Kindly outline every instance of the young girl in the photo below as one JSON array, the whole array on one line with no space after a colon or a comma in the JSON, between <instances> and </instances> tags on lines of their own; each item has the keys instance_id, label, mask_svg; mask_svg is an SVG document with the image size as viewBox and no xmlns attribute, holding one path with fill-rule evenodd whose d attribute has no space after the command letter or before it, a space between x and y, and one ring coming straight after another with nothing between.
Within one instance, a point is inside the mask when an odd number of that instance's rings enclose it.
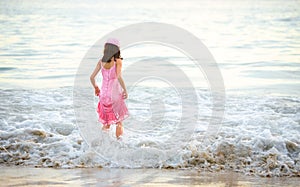
<instances>
[{"instance_id":1,"label":"young girl","mask_svg":"<svg viewBox=\"0 0 300 187\"><path fill-rule=\"evenodd\" d=\"M104 54L102 58L98 63L91 76L90 75L90 80L95 90L95 95L99 96L99 101L98 105L97 110L99 116L99 120L103 125L102 130L109 130L111 124L116 124L116 136L118 140L123 133L122 121L128 117L129 113L124 101L128 97L126 87L121 75L122 63L122 59L120 55L119 42L117 39L109 39L105 44ZM103 76L101 92L95 81L96 76L100 70Z\"/></svg>"}]
</instances>

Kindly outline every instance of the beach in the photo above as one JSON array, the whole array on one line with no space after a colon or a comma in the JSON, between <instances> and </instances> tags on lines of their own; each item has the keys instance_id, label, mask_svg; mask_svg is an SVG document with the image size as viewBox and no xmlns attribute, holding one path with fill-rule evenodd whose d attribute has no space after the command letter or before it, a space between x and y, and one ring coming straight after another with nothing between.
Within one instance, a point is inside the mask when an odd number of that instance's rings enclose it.
<instances>
[{"instance_id":1,"label":"beach","mask_svg":"<svg viewBox=\"0 0 300 187\"><path fill-rule=\"evenodd\" d=\"M127 186L199 186L214 187L237 186L245 187L256 186L262 186L271 187L280 186L284 187L291 186L299 186L299 178L264 178L251 176L247 176L234 172L220 172L214 173L206 171L207 172L202 172L195 170L178 170L156 169L131 169L97 168L65 169L42 168L22 167L1 167L1 173L0 178L1 182L1 186L116 186L124 187Z\"/></svg>"}]
</instances>

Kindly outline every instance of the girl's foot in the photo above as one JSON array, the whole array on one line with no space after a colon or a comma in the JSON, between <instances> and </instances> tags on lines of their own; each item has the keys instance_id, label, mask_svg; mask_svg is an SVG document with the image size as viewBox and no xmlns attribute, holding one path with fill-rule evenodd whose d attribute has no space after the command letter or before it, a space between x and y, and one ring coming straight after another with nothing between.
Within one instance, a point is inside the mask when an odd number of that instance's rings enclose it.
<instances>
[{"instance_id":1,"label":"girl's foot","mask_svg":"<svg viewBox=\"0 0 300 187\"><path fill-rule=\"evenodd\" d=\"M117 140L122 140L123 136L121 134L118 138L117 136Z\"/></svg>"}]
</instances>

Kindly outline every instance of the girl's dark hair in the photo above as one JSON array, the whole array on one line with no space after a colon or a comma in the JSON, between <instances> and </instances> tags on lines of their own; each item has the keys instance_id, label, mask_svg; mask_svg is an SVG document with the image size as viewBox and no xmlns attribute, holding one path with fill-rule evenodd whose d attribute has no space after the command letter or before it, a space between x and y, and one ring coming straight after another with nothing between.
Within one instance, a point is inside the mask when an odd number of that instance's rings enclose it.
<instances>
[{"instance_id":1,"label":"girl's dark hair","mask_svg":"<svg viewBox=\"0 0 300 187\"><path fill-rule=\"evenodd\" d=\"M104 54L102 58L102 62L109 62L107 63L111 62L111 58L114 57L114 59L121 58L121 56L120 52L119 47L113 44L107 43L106 42L104 49Z\"/></svg>"}]
</instances>

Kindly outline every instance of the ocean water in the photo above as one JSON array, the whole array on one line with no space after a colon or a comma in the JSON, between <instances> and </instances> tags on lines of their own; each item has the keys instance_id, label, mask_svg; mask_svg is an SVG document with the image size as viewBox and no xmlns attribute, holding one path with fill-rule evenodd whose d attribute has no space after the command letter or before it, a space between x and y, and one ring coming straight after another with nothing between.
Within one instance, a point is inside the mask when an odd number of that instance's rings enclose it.
<instances>
[{"instance_id":1,"label":"ocean water","mask_svg":"<svg viewBox=\"0 0 300 187\"><path fill-rule=\"evenodd\" d=\"M212 171L231 170L262 176L299 176L300 170L300 15L300 1L188 1L176 3L170 1L134 2L129 0L112 3L108 1L21 1L0 1L0 73L0 109L0 165L27 165L41 167L73 168L77 167L176 168L192 168ZM157 22L171 24L191 32L202 41L213 55L222 74L225 88L224 116L222 122L217 124L217 132L209 133L209 124L213 110L213 99L209 83L205 75L197 70L190 59L173 48L156 44L147 43L124 49L124 80L129 79L128 73L131 64L138 62L171 62L190 78L193 86L184 88L182 92L171 86L179 82L162 82L159 78L142 81L137 84L128 86L130 98L126 101L131 115L124 123L125 134L121 142L116 140L113 127L110 132L102 132L94 110L99 99L93 96L93 87L82 92L91 99L81 101L93 106L89 111L93 116L85 120L76 111L74 82L81 62L87 52L94 43L108 33L125 26L143 22ZM184 105L197 110L189 116L182 116ZM189 90L195 90L195 98L189 96ZM95 63L99 60L94 58Z\"/></svg>"}]
</instances>

